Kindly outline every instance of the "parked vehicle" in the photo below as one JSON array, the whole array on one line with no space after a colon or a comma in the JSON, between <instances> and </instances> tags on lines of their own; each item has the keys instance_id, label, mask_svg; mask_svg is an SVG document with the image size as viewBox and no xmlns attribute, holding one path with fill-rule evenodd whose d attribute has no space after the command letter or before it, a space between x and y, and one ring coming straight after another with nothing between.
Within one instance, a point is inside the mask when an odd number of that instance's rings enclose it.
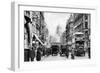
<instances>
[{"instance_id":1,"label":"parked vehicle","mask_svg":"<svg viewBox=\"0 0 100 73\"><path fill-rule=\"evenodd\" d=\"M84 45L84 41L83 41L79 40L81 41L76 41L75 50L75 55L78 56L83 56L81 55L85 56L85 52Z\"/></svg>"},{"instance_id":2,"label":"parked vehicle","mask_svg":"<svg viewBox=\"0 0 100 73\"><path fill-rule=\"evenodd\" d=\"M68 45L61 45L60 54L60 56L66 56L68 59L69 54L69 50L67 46Z\"/></svg>"},{"instance_id":3,"label":"parked vehicle","mask_svg":"<svg viewBox=\"0 0 100 73\"><path fill-rule=\"evenodd\" d=\"M74 50L74 55L77 56L85 56L85 52L84 43L84 33L80 32L76 32L74 35L74 40L73 38L74 42L73 41L74 45L73 43L72 47Z\"/></svg>"},{"instance_id":4,"label":"parked vehicle","mask_svg":"<svg viewBox=\"0 0 100 73\"><path fill-rule=\"evenodd\" d=\"M48 56L52 54L51 49L52 48L46 48L46 56Z\"/></svg>"},{"instance_id":5,"label":"parked vehicle","mask_svg":"<svg viewBox=\"0 0 100 73\"><path fill-rule=\"evenodd\" d=\"M57 45L53 45L51 46L52 52L52 56L54 56L58 55L59 51L59 46Z\"/></svg>"}]
</instances>

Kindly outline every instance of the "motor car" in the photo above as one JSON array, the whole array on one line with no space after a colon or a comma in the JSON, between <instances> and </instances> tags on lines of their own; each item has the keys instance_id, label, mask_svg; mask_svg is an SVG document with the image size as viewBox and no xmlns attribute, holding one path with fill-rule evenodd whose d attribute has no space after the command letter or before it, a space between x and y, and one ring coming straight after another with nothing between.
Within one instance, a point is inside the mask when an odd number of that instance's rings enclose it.
<instances>
[{"instance_id":1,"label":"motor car","mask_svg":"<svg viewBox=\"0 0 100 73\"><path fill-rule=\"evenodd\" d=\"M60 56L64 56L68 57L69 55L69 50L67 46L68 45L61 45L60 52Z\"/></svg>"},{"instance_id":2,"label":"motor car","mask_svg":"<svg viewBox=\"0 0 100 73\"><path fill-rule=\"evenodd\" d=\"M85 56L85 47L84 49L85 45L85 42L84 37L85 39L84 34L83 32L77 32L73 34L74 36L73 40L74 40L73 44L74 43L73 47L74 49L74 55L77 56Z\"/></svg>"},{"instance_id":3,"label":"motor car","mask_svg":"<svg viewBox=\"0 0 100 73\"><path fill-rule=\"evenodd\" d=\"M57 45L53 45L51 46L52 56L57 56L59 52L59 46Z\"/></svg>"},{"instance_id":4,"label":"motor car","mask_svg":"<svg viewBox=\"0 0 100 73\"><path fill-rule=\"evenodd\" d=\"M51 49L52 48L46 48L46 56L48 56L52 54Z\"/></svg>"},{"instance_id":5,"label":"motor car","mask_svg":"<svg viewBox=\"0 0 100 73\"><path fill-rule=\"evenodd\" d=\"M79 48L75 51L75 55L78 56L85 56L85 52L83 48Z\"/></svg>"}]
</instances>

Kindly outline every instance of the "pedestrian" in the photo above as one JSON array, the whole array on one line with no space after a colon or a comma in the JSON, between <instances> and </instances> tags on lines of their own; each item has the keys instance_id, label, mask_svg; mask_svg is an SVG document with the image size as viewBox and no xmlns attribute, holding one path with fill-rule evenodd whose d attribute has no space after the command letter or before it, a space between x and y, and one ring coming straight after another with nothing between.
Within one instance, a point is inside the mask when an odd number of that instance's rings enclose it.
<instances>
[{"instance_id":1,"label":"pedestrian","mask_svg":"<svg viewBox=\"0 0 100 73\"><path fill-rule=\"evenodd\" d=\"M31 61L34 61L35 55L35 50L33 46L30 50L30 57Z\"/></svg>"},{"instance_id":2,"label":"pedestrian","mask_svg":"<svg viewBox=\"0 0 100 73\"><path fill-rule=\"evenodd\" d=\"M24 29L24 61L27 62L29 61L30 57L29 53L30 53L29 45L28 44L28 39L27 41L28 37L25 27Z\"/></svg>"},{"instance_id":3,"label":"pedestrian","mask_svg":"<svg viewBox=\"0 0 100 73\"><path fill-rule=\"evenodd\" d=\"M41 60L41 52L39 47L38 46L37 51L36 60L39 61Z\"/></svg>"},{"instance_id":4,"label":"pedestrian","mask_svg":"<svg viewBox=\"0 0 100 73\"><path fill-rule=\"evenodd\" d=\"M66 55L67 59L69 56L69 50L67 50Z\"/></svg>"},{"instance_id":5,"label":"pedestrian","mask_svg":"<svg viewBox=\"0 0 100 73\"><path fill-rule=\"evenodd\" d=\"M88 47L88 58L90 59L91 58L90 47Z\"/></svg>"},{"instance_id":6,"label":"pedestrian","mask_svg":"<svg viewBox=\"0 0 100 73\"><path fill-rule=\"evenodd\" d=\"M71 55L71 59L72 59L76 58L74 56L74 48L72 48Z\"/></svg>"}]
</instances>

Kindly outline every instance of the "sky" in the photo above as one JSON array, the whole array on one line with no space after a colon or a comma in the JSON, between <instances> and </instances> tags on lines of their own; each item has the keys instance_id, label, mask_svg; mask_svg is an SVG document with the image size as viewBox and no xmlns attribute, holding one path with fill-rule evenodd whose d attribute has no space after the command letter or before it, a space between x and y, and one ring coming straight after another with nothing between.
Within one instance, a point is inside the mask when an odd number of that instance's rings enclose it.
<instances>
[{"instance_id":1,"label":"sky","mask_svg":"<svg viewBox=\"0 0 100 73\"><path fill-rule=\"evenodd\" d=\"M56 29L58 25L62 28L60 29L62 33L63 32L65 31L66 24L68 19L70 15L70 13L60 13L48 12L44 12L44 15L45 21L47 25L47 27L49 31L49 35L51 35L57 37L56 33Z\"/></svg>"}]
</instances>

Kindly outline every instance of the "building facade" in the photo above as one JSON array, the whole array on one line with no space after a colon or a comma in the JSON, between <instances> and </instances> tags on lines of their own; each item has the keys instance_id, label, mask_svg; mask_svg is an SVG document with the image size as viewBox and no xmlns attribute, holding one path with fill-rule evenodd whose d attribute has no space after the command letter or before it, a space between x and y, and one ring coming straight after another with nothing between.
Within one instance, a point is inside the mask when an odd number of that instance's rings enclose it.
<instances>
[{"instance_id":1,"label":"building facade","mask_svg":"<svg viewBox=\"0 0 100 73\"><path fill-rule=\"evenodd\" d=\"M71 45L72 43L73 31L73 27L74 19L73 14L71 14L66 24L66 41L68 45Z\"/></svg>"},{"instance_id":2,"label":"building facade","mask_svg":"<svg viewBox=\"0 0 100 73\"><path fill-rule=\"evenodd\" d=\"M61 36L60 39L60 43L63 44L67 44L66 41L66 31L64 31Z\"/></svg>"},{"instance_id":3,"label":"building facade","mask_svg":"<svg viewBox=\"0 0 100 73\"><path fill-rule=\"evenodd\" d=\"M66 35L67 43L70 42L69 44L73 45L75 41L75 33L79 32L84 34L83 40L85 41L84 46L86 48L90 47L90 14L84 14L78 13L75 13L71 14L69 19L68 20L67 24L66 25L66 31L67 37Z\"/></svg>"},{"instance_id":4,"label":"building facade","mask_svg":"<svg viewBox=\"0 0 100 73\"><path fill-rule=\"evenodd\" d=\"M30 32L25 32L27 33L29 38L26 38L31 42L29 42L32 46L33 37L34 33L36 37L37 36L38 37L40 41L44 43L46 40L47 33L48 29L47 30L46 25L44 20L44 16L43 12L37 11L24 11L24 17L27 17L29 19L27 20L25 18L24 23L24 25L27 21L28 30ZM36 40L35 38L34 41ZM27 30L27 29L26 28L26 30ZM27 45L27 44L26 43L26 45Z\"/></svg>"}]
</instances>

